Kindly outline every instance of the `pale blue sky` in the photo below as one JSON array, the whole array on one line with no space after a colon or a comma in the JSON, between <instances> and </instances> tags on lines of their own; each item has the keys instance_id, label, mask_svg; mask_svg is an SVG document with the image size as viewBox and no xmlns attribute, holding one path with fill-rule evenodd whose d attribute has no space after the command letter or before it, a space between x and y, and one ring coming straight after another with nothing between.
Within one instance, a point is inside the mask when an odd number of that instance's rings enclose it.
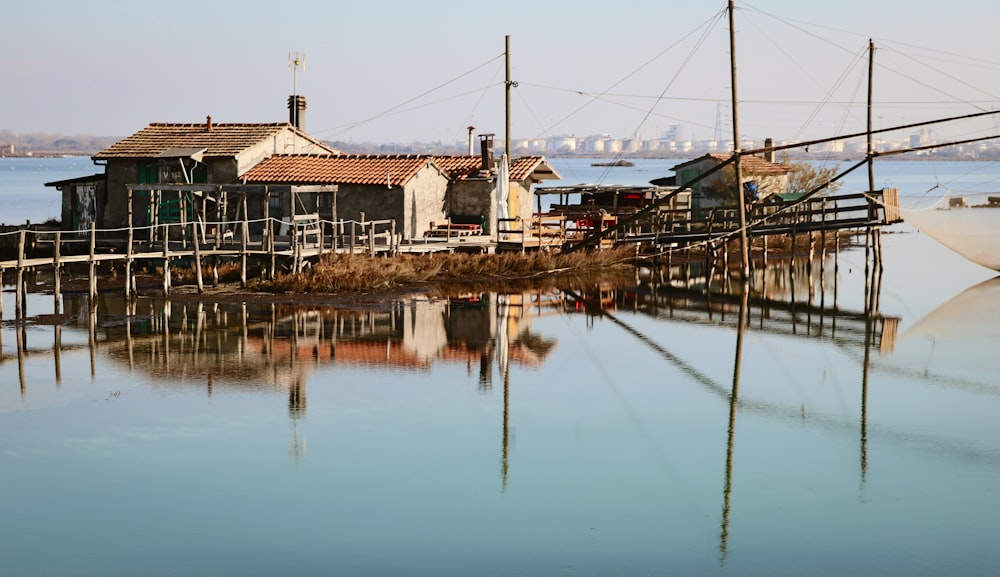
<instances>
[{"instance_id":1,"label":"pale blue sky","mask_svg":"<svg viewBox=\"0 0 1000 577\"><path fill-rule=\"evenodd\" d=\"M463 140L469 123L479 131L503 134L503 35L511 35L513 79L520 82L513 95L513 138L565 134L658 135L673 124L683 124L694 138L730 137L727 1L702 2L556 0L489 2L375 0L278 2L98 0L88 2L37 0L5 6L0 28L6 52L0 60L0 127L21 133L33 131L122 136L153 122L202 122L209 113L215 122L284 122L293 76L287 65L289 51L306 52L306 69L297 74L297 91L308 98L307 129L322 139L390 142ZM996 21L1000 7L987 0L928 5L904 0L817 2L759 0L736 3L741 133L749 137L808 138L863 130L868 37L877 44L875 87L877 126L889 126L996 108L1000 95L1000 61ZM974 136L993 130L993 118L982 122L935 128L935 134Z\"/></svg>"}]
</instances>

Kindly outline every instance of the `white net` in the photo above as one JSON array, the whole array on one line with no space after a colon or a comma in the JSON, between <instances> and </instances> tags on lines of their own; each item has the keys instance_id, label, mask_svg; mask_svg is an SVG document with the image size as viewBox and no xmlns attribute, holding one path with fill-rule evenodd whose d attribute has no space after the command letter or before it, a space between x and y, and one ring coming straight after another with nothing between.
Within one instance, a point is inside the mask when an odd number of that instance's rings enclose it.
<instances>
[{"instance_id":1,"label":"white net","mask_svg":"<svg viewBox=\"0 0 1000 577\"><path fill-rule=\"evenodd\" d=\"M994 195L972 198L952 196L944 196L932 206L920 209L900 209L902 218L922 232L971 261L991 269L1000 271L1000 192Z\"/></svg>"}]
</instances>

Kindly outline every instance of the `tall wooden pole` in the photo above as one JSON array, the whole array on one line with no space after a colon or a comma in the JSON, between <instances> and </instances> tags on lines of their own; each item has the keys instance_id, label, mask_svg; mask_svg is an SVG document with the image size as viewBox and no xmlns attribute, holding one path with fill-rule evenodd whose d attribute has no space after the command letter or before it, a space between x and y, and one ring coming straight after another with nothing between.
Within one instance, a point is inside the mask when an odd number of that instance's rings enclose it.
<instances>
[{"instance_id":1,"label":"tall wooden pole","mask_svg":"<svg viewBox=\"0 0 1000 577\"><path fill-rule=\"evenodd\" d=\"M868 86L867 103L867 160L869 187L870 192L874 190L875 182L873 163L873 74L875 47L874 42L870 38L869 55Z\"/></svg>"},{"instance_id":2,"label":"tall wooden pole","mask_svg":"<svg viewBox=\"0 0 1000 577\"><path fill-rule=\"evenodd\" d=\"M510 35L505 35L505 66L506 70L505 81L505 151L509 163L511 156L511 88L516 84L511 81L510 48Z\"/></svg>"},{"instance_id":3,"label":"tall wooden pole","mask_svg":"<svg viewBox=\"0 0 1000 577\"><path fill-rule=\"evenodd\" d=\"M746 225L746 206L743 185L743 177L741 163L740 134L739 129L737 75L735 37L734 0L729 0L728 8L729 18L731 58L732 107L734 150L734 167L736 179L740 233L741 261L741 268L742 280L746 283L749 279L749 255Z\"/></svg>"}]
</instances>

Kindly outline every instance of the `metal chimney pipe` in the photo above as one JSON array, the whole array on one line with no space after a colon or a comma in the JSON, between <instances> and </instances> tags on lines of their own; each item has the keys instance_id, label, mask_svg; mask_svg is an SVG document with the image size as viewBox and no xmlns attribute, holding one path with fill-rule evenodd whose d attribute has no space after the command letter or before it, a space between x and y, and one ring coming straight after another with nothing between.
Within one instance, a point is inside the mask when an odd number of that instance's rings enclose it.
<instances>
[{"instance_id":1,"label":"metal chimney pipe","mask_svg":"<svg viewBox=\"0 0 1000 577\"><path fill-rule=\"evenodd\" d=\"M490 133L491 134L482 134L479 136L481 149L481 171L487 172L492 170L494 167L493 144L494 134Z\"/></svg>"},{"instance_id":2,"label":"metal chimney pipe","mask_svg":"<svg viewBox=\"0 0 1000 577\"><path fill-rule=\"evenodd\" d=\"M468 133L467 142L468 156L474 156L474 148L473 133L475 127L471 125L467 127Z\"/></svg>"}]
</instances>

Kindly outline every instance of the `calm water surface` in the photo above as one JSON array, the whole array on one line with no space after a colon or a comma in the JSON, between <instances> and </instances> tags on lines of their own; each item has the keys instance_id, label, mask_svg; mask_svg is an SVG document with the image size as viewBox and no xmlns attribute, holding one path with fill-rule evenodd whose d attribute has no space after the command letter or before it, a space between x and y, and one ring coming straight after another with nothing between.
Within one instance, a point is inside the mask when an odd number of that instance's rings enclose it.
<instances>
[{"instance_id":1,"label":"calm water surface","mask_svg":"<svg viewBox=\"0 0 1000 577\"><path fill-rule=\"evenodd\" d=\"M4 291L0 367L0 567L9 575L846 575L995 575L1000 567L995 545L1000 508L1000 357L1000 287L991 272L968 263L904 226L884 235L885 263L875 310L866 316L864 249L853 248L812 271L773 269L751 296L746 329L739 332L739 297L722 294L707 299L683 283L642 282L520 294L475 293L447 298L410 297L374 310L181 302L146 296L129 312L115 295L102 295L92 316L85 298L66 294L54 319L52 295L31 294L27 322L15 322L13 294Z\"/></svg>"},{"instance_id":2,"label":"calm water surface","mask_svg":"<svg viewBox=\"0 0 1000 577\"><path fill-rule=\"evenodd\" d=\"M88 157L30 158L19 157L13 158L5 157L0 159L0 204L0 224L23 224L27 221L38 223L60 218L61 197L59 191L53 187L45 187L45 183L90 175L103 172L103 167L97 167Z\"/></svg>"}]
</instances>

